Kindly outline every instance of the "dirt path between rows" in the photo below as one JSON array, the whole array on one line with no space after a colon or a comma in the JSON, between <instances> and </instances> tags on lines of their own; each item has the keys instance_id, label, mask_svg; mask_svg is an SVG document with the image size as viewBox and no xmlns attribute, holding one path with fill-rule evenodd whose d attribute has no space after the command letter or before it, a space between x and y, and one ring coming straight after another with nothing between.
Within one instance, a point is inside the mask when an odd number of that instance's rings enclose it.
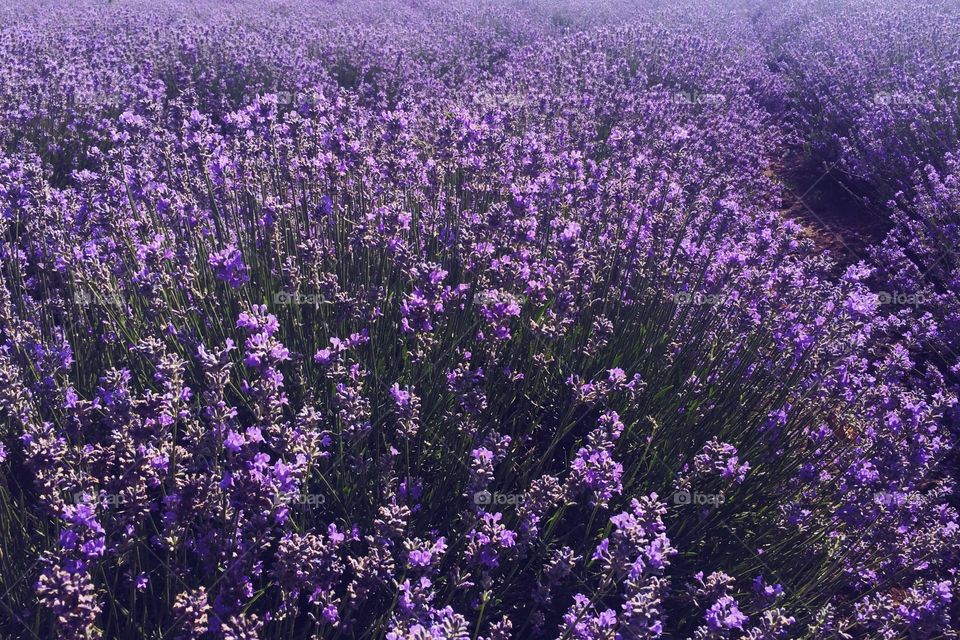
<instances>
[{"instance_id":1,"label":"dirt path between rows","mask_svg":"<svg viewBox=\"0 0 960 640\"><path fill-rule=\"evenodd\" d=\"M829 252L841 264L846 265L866 258L866 248L881 241L891 226L881 212L872 209L840 182L833 172L827 171L825 167L807 159L802 153L793 153L772 163L766 174L781 184L783 188L780 210L781 214L801 224L815 245Z\"/></svg>"}]
</instances>

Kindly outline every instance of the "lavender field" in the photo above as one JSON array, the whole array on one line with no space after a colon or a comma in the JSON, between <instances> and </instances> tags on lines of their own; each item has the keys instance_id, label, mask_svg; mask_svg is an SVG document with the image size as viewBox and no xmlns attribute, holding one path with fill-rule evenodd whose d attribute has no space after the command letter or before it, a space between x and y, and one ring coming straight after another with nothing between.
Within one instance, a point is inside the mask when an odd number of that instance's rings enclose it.
<instances>
[{"instance_id":1,"label":"lavender field","mask_svg":"<svg viewBox=\"0 0 960 640\"><path fill-rule=\"evenodd\" d=\"M960 3L953 0L94 0L0 0L0 639L663 640L960 640L960 454Z\"/></svg>"}]
</instances>

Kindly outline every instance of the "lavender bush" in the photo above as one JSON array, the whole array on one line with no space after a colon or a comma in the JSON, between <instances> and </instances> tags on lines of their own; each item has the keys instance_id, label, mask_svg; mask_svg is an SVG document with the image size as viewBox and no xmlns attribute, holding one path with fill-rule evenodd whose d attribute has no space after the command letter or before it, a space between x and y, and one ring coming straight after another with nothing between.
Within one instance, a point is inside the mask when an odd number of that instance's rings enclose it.
<instances>
[{"instance_id":1,"label":"lavender bush","mask_svg":"<svg viewBox=\"0 0 960 640\"><path fill-rule=\"evenodd\" d=\"M800 222L782 217L775 159L801 136L818 146L797 91L819 91L820 70L802 56L771 65L789 20L827 20L824 8L791 2L772 17L751 5L509 2L225 3L80 3L0 7L0 252L0 634L20 638L644 639L955 638L958 526L951 467L957 392L949 352L956 347L955 262L940 263L932 278L916 267L956 238L956 156L905 159L889 214L897 224L866 260L845 267L812 243ZM914 307L890 295L908 290L926 297ZM851 167L865 159L842 144L836 151ZM929 144L895 137L890 142L936 154ZM858 24L874 38L887 28L880 20Z\"/></svg>"},{"instance_id":2,"label":"lavender bush","mask_svg":"<svg viewBox=\"0 0 960 640\"><path fill-rule=\"evenodd\" d=\"M774 96L790 96L780 117L794 142L801 141L810 160L826 169L825 173L867 204L868 214L884 221L891 228L884 239L866 251L873 273L873 289L905 311L914 311L915 321L935 328L915 358L935 361L955 391L960 379L960 361L957 326L960 309L955 293L958 276L956 230L960 217L956 187L957 153L960 148L960 103L956 75L960 52L960 16L954 3L934 1L904 5L858 0L842 4L822 2L788 3L775 10L756 9L753 17L769 46L768 65L783 75L785 84Z\"/></svg>"}]
</instances>

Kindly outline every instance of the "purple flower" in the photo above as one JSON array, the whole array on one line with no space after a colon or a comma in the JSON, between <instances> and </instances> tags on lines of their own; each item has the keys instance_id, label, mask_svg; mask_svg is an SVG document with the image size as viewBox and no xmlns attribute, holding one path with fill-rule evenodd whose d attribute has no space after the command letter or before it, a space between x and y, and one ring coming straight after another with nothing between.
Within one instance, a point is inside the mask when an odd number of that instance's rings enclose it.
<instances>
[{"instance_id":1,"label":"purple flower","mask_svg":"<svg viewBox=\"0 0 960 640\"><path fill-rule=\"evenodd\" d=\"M742 629L744 624L748 622L748 618L739 611L737 601L733 598L729 596L722 596L709 608L705 616L708 628L715 631L727 631L735 629Z\"/></svg>"},{"instance_id":2,"label":"purple flower","mask_svg":"<svg viewBox=\"0 0 960 640\"><path fill-rule=\"evenodd\" d=\"M225 282L230 286L234 288L238 288L249 282L249 277L247 267L243 261L243 257L239 250L233 244L226 248L210 255L208 262L213 269L217 278Z\"/></svg>"}]
</instances>

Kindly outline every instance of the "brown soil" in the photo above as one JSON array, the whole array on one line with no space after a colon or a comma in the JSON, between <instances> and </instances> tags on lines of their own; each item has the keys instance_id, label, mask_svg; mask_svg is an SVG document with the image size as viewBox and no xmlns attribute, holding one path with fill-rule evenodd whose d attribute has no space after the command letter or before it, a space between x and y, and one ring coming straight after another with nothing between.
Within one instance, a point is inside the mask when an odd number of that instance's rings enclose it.
<instances>
[{"instance_id":1,"label":"brown soil","mask_svg":"<svg viewBox=\"0 0 960 640\"><path fill-rule=\"evenodd\" d=\"M866 247L882 240L891 226L881 213L868 206L861 197L851 192L838 178L835 172L809 159L800 152L774 162L766 174L781 183L783 187L780 211L783 215L801 224L815 245L827 251L842 264L849 264L864 259Z\"/></svg>"}]
</instances>

